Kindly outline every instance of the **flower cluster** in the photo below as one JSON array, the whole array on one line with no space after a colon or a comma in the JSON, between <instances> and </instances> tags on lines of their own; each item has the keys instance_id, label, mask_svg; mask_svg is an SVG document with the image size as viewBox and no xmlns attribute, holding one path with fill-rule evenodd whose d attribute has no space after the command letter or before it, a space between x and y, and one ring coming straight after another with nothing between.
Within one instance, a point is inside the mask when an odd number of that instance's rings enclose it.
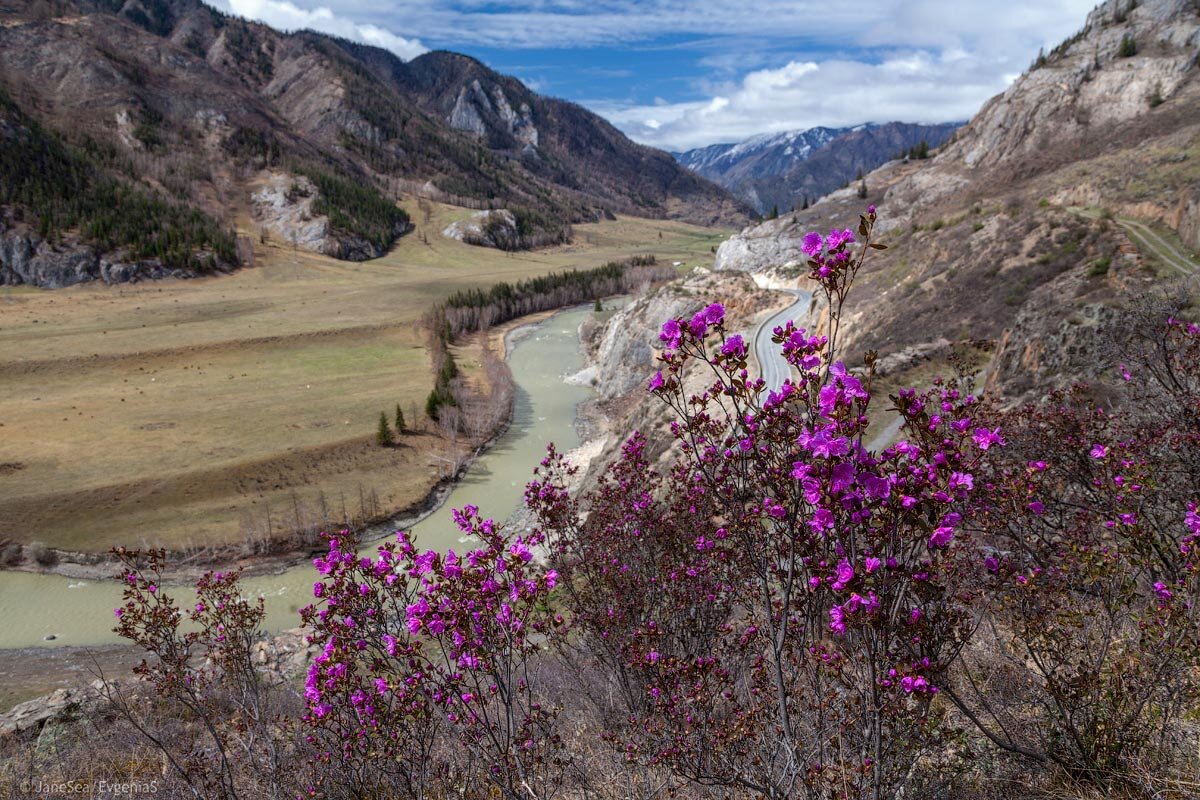
<instances>
[{"instance_id":1,"label":"flower cluster","mask_svg":"<svg viewBox=\"0 0 1200 800\"><path fill-rule=\"evenodd\" d=\"M313 561L323 579L314 585L315 604L301 612L314 631L311 641L320 647L304 685L311 742L322 746L322 758L352 765L387 759L402 777L401 785L413 793L435 781L467 780L459 766L430 757L440 732L453 732L485 779L510 796L520 796L523 783L539 784L550 779L540 765L564 758L555 728L556 708L542 701L530 663L559 621L548 609L547 598L556 585L557 574L534 563L539 537L510 537L471 505L453 513L461 532L484 544L461 555L418 550L404 532L377 548L374 558L356 554L356 541L346 533L329 539L329 553Z\"/></svg>"},{"instance_id":2,"label":"flower cluster","mask_svg":"<svg viewBox=\"0 0 1200 800\"><path fill-rule=\"evenodd\" d=\"M690 319L668 319L661 328L662 368L648 388L673 411L677 456L665 476L649 467L642 436L632 438L595 493L575 502L561 490L567 481L549 465L531 504L549 535L555 562L570 586L587 585L568 594L573 623L620 685L628 686L629 726L612 734L630 758L639 756L689 773L695 780L742 785L771 796L798 782L818 794L833 786L898 785L912 761L899 742L918 742L935 728L927 712L968 622L953 583L953 554L978 462L1003 443L1002 433L976 416L977 398L949 384L927 393L903 392L892 399L907 436L879 453L864 448L873 365L858 373L830 350L837 329L822 337L788 323L772 333L795 375L774 391L750 374L745 341L725 328L723 307L713 303ZM860 218L859 239L848 229L808 235L803 242L813 273L835 311L872 244L873 208ZM699 394L687 394L684 386L699 372L713 377ZM822 743L835 739L847 743L843 755L830 755Z\"/></svg>"}]
</instances>

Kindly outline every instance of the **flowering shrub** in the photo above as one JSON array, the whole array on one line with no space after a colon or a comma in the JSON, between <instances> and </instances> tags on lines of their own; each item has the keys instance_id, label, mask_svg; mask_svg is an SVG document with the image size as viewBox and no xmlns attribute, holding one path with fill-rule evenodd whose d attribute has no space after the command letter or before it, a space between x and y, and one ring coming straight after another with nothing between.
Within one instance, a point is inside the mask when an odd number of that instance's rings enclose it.
<instances>
[{"instance_id":1,"label":"flowering shrub","mask_svg":"<svg viewBox=\"0 0 1200 800\"><path fill-rule=\"evenodd\" d=\"M645 462L643 437L635 435L594 492L574 502L566 496L563 462L553 454L528 492L569 590L564 593L575 625L626 697L629 721L613 734L630 758L666 763L690 780L749 790L770 797L883 797L905 784L915 758L940 735L939 717L930 707L966 634L967 615L955 587L953 551L960 546L961 510L974 488L973 470L1003 438L974 417L976 399L947 384L923 395L908 390L893 398L907 438L878 454L863 448L874 358L856 375L831 349L845 295L871 247L874 209L860 220L861 248L849 229L805 237L811 272L832 309L827 335L813 335L789 323L775 330L773 339L799 377L773 391L749 375L747 345L726 330L720 304L662 326L662 367L649 389L673 410L677 454L664 476ZM709 377L697 394L684 389L693 368Z\"/></svg>"},{"instance_id":2,"label":"flowering shrub","mask_svg":"<svg viewBox=\"0 0 1200 800\"><path fill-rule=\"evenodd\" d=\"M555 729L558 708L538 691L535 656L560 619L550 611L546 598L556 585L556 573L532 563L538 538L507 537L472 506L453 512L461 531L482 540L483 546L462 555L417 550L405 534L378 547L376 558L358 556L353 538L345 533L329 539L329 552L315 562L322 577L313 587L317 603L301 611L306 624L314 630L311 641L322 649L309 670L305 688L311 742L319 746L322 759L347 765L367 786L384 771L411 797L425 796L430 786L439 785L470 797L482 780L508 798L552 797L569 760ZM439 732L452 733L460 747L457 759L437 746Z\"/></svg>"},{"instance_id":3,"label":"flowering shrub","mask_svg":"<svg viewBox=\"0 0 1200 800\"><path fill-rule=\"evenodd\" d=\"M989 545L981 560L990 584L992 630L1000 630L983 658L967 658L962 665L965 709L990 721L982 728L1000 746L1065 768L1069 773L1103 786L1165 782L1167 766L1195 753L1178 722L1200 699L1200 629L1198 625L1197 524L1194 499L1200 480L1195 458L1200 444L1200 382L1186 365L1200 355L1200 329L1173 321L1155 326L1157 344L1120 369L1124 391L1114 398L1116 413L1089 404L1080 389L1055 395L1047 406L1029 406L1006 415L1012 458L991 465L989 506L979 520ZM976 678L987 670L992 680Z\"/></svg>"},{"instance_id":4,"label":"flowering shrub","mask_svg":"<svg viewBox=\"0 0 1200 800\"><path fill-rule=\"evenodd\" d=\"M304 683L303 739L279 743L280 720L250 658L263 607L240 600L237 572L205 575L194 607L184 612L160 591L163 553L118 552L127 566L117 631L153 655L137 673L201 724L180 741L155 740L194 795L234 796L248 775L264 775L280 796L286 759L315 758L317 777L303 784L311 796L546 798L601 789L595 765L579 754L594 726L627 768L612 795L654 797L681 787L691 794L839 800L939 796L935 785L981 741L1114 795L1184 796L1175 771L1197 751L1187 718L1200 700L1200 496L1200 328L1171 319L1126 340L1119 390L1103 409L1082 388L1056 394L1049 403L1002 412L970 393L967 381L935 382L929 391L901 390L889 399L902 424L900 440L876 453L865 447L876 354L850 364L837 351L842 307L874 243L875 209L869 208L856 228L803 238L810 274L829 309L824 331L806 331L789 322L772 333L794 375L777 389L751 376L748 343L729 329L720 303L663 324L661 363L647 390L672 412L672 445L664 459L651 459L649 438L635 432L589 491L571 494L576 469L552 446L525 492L533 526L504 530L471 505L453 513L460 532L481 544L463 555L419 550L404 532L364 556L348 531L328 537L328 551L315 560L314 603L300 612L316 651Z\"/></svg>"},{"instance_id":5,"label":"flowering shrub","mask_svg":"<svg viewBox=\"0 0 1200 800\"><path fill-rule=\"evenodd\" d=\"M153 733L154 723L140 716L134 704L114 689L108 688L114 707L161 750L164 760L196 796L236 797L248 774L273 796L279 796L286 782L281 770L286 747L280 735L285 726L268 685L252 663L251 647L259 639L264 603L248 603L239 592L240 571L205 573L195 586L196 602L185 611L163 590L164 550L137 551L120 548L113 551L122 563L123 604L114 610L117 621L115 631L149 655L133 671L152 688L156 696L179 714L199 721L199 735L170 737Z\"/></svg>"}]
</instances>

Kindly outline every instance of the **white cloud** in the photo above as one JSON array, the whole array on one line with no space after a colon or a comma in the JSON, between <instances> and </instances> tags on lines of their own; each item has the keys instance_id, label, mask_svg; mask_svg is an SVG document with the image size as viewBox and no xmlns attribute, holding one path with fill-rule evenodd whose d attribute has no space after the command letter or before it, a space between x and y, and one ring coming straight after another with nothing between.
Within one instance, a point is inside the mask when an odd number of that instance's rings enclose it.
<instances>
[{"instance_id":1,"label":"white cloud","mask_svg":"<svg viewBox=\"0 0 1200 800\"><path fill-rule=\"evenodd\" d=\"M1005 88L1030 62L1040 47L1050 48L1081 27L1095 0L859 0L854 3L831 3L826 0L755 0L752 5L726 0L374 0L218 0L234 12L289 29L308 27L384 46L408 59L426 50L421 39L453 49L480 46L510 49L534 48L643 47L670 49L695 72L687 102L583 101L640 142L676 149L745 138L754 134L822 125L849 125L867 121L943 121L969 118L989 97ZM405 37L393 32L398 23L406 26Z\"/></svg>"},{"instance_id":2,"label":"white cloud","mask_svg":"<svg viewBox=\"0 0 1200 800\"><path fill-rule=\"evenodd\" d=\"M686 149L720 141L735 142L753 135L818 126L848 126L867 121L939 122L969 119L986 99L1005 87L1005 77L958 58L943 58L925 51L898 53L876 64L840 59L816 62L791 62L780 68L754 71L710 100L660 105L618 107L612 105L598 109L632 137L642 142L675 149Z\"/></svg>"},{"instance_id":3,"label":"white cloud","mask_svg":"<svg viewBox=\"0 0 1200 800\"><path fill-rule=\"evenodd\" d=\"M276 28L289 31L309 29L338 36L387 49L404 59L411 59L429 50L418 39L402 37L377 24L357 22L350 18L338 14L328 7L303 8L287 0L217 0L216 5L236 15L263 22Z\"/></svg>"}]
</instances>

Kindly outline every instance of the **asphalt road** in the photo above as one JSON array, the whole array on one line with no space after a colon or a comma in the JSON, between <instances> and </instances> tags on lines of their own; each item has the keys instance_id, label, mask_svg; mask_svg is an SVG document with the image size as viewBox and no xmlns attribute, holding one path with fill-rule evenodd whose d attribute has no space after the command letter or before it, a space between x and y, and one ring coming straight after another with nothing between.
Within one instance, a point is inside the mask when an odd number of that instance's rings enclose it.
<instances>
[{"instance_id":1,"label":"asphalt road","mask_svg":"<svg viewBox=\"0 0 1200 800\"><path fill-rule=\"evenodd\" d=\"M773 328L785 325L787 321L794 319L805 310L811 298L811 292L799 290L780 290L791 294L796 298L793 304L775 314L759 325L754 335L753 343L755 356L760 366L761 375L768 390L778 390L791 375L791 367L784 358L778 345L771 341Z\"/></svg>"},{"instance_id":2,"label":"asphalt road","mask_svg":"<svg viewBox=\"0 0 1200 800\"><path fill-rule=\"evenodd\" d=\"M773 315L758 326L754 335L754 354L760 366L761 374L768 390L777 390L791 374L791 368L784 358L778 345L771 341L773 328L785 325L788 320L794 319L805 310L811 298L811 293L799 290L784 290L794 295L796 299L793 304ZM881 450L892 442L900 431L902 419L897 416L889 425L872 438L867 447L872 450Z\"/></svg>"}]
</instances>

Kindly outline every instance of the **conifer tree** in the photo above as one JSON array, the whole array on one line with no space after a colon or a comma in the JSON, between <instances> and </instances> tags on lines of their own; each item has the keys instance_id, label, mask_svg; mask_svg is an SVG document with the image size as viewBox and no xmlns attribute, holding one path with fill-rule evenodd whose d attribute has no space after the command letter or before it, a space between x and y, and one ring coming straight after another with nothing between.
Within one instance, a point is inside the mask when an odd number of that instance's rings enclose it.
<instances>
[{"instance_id":1,"label":"conifer tree","mask_svg":"<svg viewBox=\"0 0 1200 800\"><path fill-rule=\"evenodd\" d=\"M404 415L399 404L397 402L395 410L395 432L398 434L404 434L407 429Z\"/></svg>"},{"instance_id":2,"label":"conifer tree","mask_svg":"<svg viewBox=\"0 0 1200 800\"><path fill-rule=\"evenodd\" d=\"M380 412L379 425L376 436L376 441L379 446L386 447L392 445L392 432L388 422L387 417L385 412Z\"/></svg>"}]
</instances>

